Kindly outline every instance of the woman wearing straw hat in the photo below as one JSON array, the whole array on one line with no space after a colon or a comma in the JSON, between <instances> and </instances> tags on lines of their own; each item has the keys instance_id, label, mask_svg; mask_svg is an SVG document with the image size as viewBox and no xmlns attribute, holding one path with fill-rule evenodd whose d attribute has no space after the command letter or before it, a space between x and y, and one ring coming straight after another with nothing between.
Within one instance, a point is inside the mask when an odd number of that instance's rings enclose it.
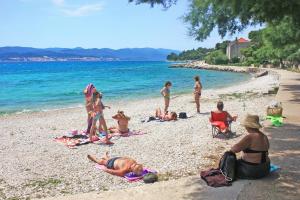
<instances>
[{"instance_id":1,"label":"woman wearing straw hat","mask_svg":"<svg viewBox=\"0 0 300 200\"><path fill-rule=\"evenodd\" d=\"M246 129L248 133L245 137L231 148L231 152L237 153L242 151L242 157L238 160L237 165L237 174L238 178L250 179L254 179L261 178L265 176L269 173L270 165L270 160L268 156L269 142L267 136L259 130L262 127L259 122L259 117L256 115L247 115L243 123L242 124Z\"/></svg>"}]
</instances>

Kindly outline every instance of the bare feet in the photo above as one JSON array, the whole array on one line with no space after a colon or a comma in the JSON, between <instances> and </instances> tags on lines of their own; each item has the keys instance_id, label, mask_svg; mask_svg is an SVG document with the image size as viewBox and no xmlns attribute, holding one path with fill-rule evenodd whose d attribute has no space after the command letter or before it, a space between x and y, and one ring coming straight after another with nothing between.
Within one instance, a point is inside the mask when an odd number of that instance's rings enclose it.
<instances>
[{"instance_id":1,"label":"bare feet","mask_svg":"<svg viewBox=\"0 0 300 200\"><path fill-rule=\"evenodd\" d=\"M96 163L97 163L97 161L96 157L95 157L91 155L87 155L87 158L92 161Z\"/></svg>"},{"instance_id":2,"label":"bare feet","mask_svg":"<svg viewBox=\"0 0 300 200\"><path fill-rule=\"evenodd\" d=\"M108 151L106 151L102 158L103 159L108 160L109 159L108 155Z\"/></svg>"},{"instance_id":3,"label":"bare feet","mask_svg":"<svg viewBox=\"0 0 300 200\"><path fill-rule=\"evenodd\" d=\"M105 138L101 140L100 139L101 143L108 144L106 145L115 144L112 142L108 139Z\"/></svg>"}]
</instances>

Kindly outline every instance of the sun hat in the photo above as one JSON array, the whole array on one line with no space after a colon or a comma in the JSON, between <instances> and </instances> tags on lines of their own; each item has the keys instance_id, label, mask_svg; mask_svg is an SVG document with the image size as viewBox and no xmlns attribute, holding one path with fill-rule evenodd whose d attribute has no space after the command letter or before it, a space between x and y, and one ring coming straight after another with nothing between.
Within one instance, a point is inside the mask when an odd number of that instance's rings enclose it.
<instances>
[{"instance_id":1,"label":"sun hat","mask_svg":"<svg viewBox=\"0 0 300 200\"><path fill-rule=\"evenodd\" d=\"M261 124L259 122L259 117L256 115L251 115L249 113L241 124L242 125L245 127L250 128L255 128L257 129L262 128Z\"/></svg>"}]
</instances>

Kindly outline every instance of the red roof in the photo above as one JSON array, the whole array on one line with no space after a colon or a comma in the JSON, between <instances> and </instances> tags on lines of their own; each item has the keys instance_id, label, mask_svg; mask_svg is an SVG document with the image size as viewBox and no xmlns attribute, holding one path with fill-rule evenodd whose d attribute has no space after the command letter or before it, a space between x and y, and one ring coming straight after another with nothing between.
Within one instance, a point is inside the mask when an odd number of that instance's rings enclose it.
<instances>
[{"instance_id":1,"label":"red roof","mask_svg":"<svg viewBox=\"0 0 300 200\"><path fill-rule=\"evenodd\" d=\"M239 38L238 41L238 43L242 43L249 42L249 40L247 40L244 38Z\"/></svg>"}]
</instances>

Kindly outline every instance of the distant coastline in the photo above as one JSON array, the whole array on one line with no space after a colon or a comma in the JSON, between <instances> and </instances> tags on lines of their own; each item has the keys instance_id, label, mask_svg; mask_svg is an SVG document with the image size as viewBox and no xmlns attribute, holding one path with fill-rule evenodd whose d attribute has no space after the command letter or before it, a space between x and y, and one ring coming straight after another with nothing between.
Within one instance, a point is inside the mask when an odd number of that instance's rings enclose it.
<instances>
[{"instance_id":1,"label":"distant coastline","mask_svg":"<svg viewBox=\"0 0 300 200\"><path fill-rule=\"evenodd\" d=\"M43 57L13 57L6 59L0 60L0 62L4 63L7 62L46 62L70 62L68 61L74 62L78 61L79 62L88 62L107 61L120 61L120 59L116 58L106 58L88 57L80 57L62 58L51 57L45 56L41 56Z\"/></svg>"},{"instance_id":2,"label":"distant coastline","mask_svg":"<svg viewBox=\"0 0 300 200\"><path fill-rule=\"evenodd\" d=\"M70 61L74 62L78 61L80 62L103 61L165 61L168 54L172 52L180 52L177 50L157 48L127 48L119 49L99 48L86 49L78 47L76 48L48 48L40 49L42 48L22 47L0 47L0 62L61 62Z\"/></svg>"}]
</instances>

